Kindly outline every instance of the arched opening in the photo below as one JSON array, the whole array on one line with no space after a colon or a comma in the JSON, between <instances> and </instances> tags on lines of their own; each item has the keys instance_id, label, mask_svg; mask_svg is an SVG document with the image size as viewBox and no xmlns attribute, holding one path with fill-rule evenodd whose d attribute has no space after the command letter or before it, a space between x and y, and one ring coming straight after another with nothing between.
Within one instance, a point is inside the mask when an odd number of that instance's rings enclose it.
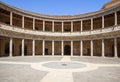
<instances>
[{"instance_id":1,"label":"arched opening","mask_svg":"<svg viewBox=\"0 0 120 82\"><path fill-rule=\"evenodd\" d=\"M64 55L70 55L71 53L71 49L70 45L65 45L64 50Z\"/></svg>"}]
</instances>

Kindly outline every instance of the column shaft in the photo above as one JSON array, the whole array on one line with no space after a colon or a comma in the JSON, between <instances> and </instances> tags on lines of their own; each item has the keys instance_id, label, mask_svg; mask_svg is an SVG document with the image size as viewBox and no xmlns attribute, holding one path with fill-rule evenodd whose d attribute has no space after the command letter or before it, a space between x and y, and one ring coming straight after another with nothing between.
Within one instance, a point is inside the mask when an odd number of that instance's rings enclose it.
<instances>
[{"instance_id":1,"label":"column shaft","mask_svg":"<svg viewBox=\"0 0 120 82\"><path fill-rule=\"evenodd\" d=\"M71 21L71 32L73 32L73 21Z\"/></svg>"},{"instance_id":2,"label":"column shaft","mask_svg":"<svg viewBox=\"0 0 120 82\"><path fill-rule=\"evenodd\" d=\"M81 33L83 30L83 21L81 19Z\"/></svg>"},{"instance_id":3,"label":"column shaft","mask_svg":"<svg viewBox=\"0 0 120 82\"><path fill-rule=\"evenodd\" d=\"M62 20L62 32L64 32L64 22Z\"/></svg>"},{"instance_id":4,"label":"column shaft","mask_svg":"<svg viewBox=\"0 0 120 82\"><path fill-rule=\"evenodd\" d=\"M52 21L52 32L54 32L54 21Z\"/></svg>"},{"instance_id":5,"label":"column shaft","mask_svg":"<svg viewBox=\"0 0 120 82\"><path fill-rule=\"evenodd\" d=\"M35 18L33 18L33 30L35 30Z\"/></svg>"},{"instance_id":6,"label":"column shaft","mask_svg":"<svg viewBox=\"0 0 120 82\"><path fill-rule=\"evenodd\" d=\"M114 38L114 56L117 57L119 56L116 54L118 54L117 51L117 38Z\"/></svg>"},{"instance_id":7,"label":"column shaft","mask_svg":"<svg viewBox=\"0 0 120 82\"><path fill-rule=\"evenodd\" d=\"M117 12L115 12L115 25L117 25Z\"/></svg>"},{"instance_id":8,"label":"column shaft","mask_svg":"<svg viewBox=\"0 0 120 82\"><path fill-rule=\"evenodd\" d=\"M33 50L32 56L35 56L35 40L33 40L32 45L33 43L32 50L33 48L32 52Z\"/></svg>"},{"instance_id":9,"label":"column shaft","mask_svg":"<svg viewBox=\"0 0 120 82\"><path fill-rule=\"evenodd\" d=\"M44 57L45 53L45 41L43 39L43 46L42 44L43 50L43 54L42 54Z\"/></svg>"},{"instance_id":10,"label":"column shaft","mask_svg":"<svg viewBox=\"0 0 120 82\"><path fill-rule=\"evenodd\" d=\"M52 56L54 56L54 39L52 42Z\"/></svg>"},{"instance_id":11,"label":"column shaft","mask_svg":"<svg viewBox=\"0 0 120 82\"><path fill-rule=\"evenodd\" d=\"M24 28L24 16L22 16L22 28Z\"/></svg>"},{"instance_id":12,"label":"column shaft","mask_svg":"<svg viewBox=\"0 0 120 82\"><path fill-rule=\"evenodd\" d=\"M104 28L104 16L102 16L102 28Z\"/></svg>"},{"instance_id":13,"label":"column shaft","mask_svg":"<svg viewBox=\"0 0 120 82\"><path fill-rule=\"evenodd\" d=\"M22 39L22 56L24 56L24 39Z\"/></svg>"},{"instance_id":14,"label":"column shaft","mask_svg":"<svg viewBox=\"0 0 120 82\"><path fill-rule=\"evenodd\" d=\"M93 30L93 18L91 18L91 30Z\"/></svg>"},{"instance_id":15,"label":"column shaft","mask_svg":"<svg viewBox=\"0 0 120 82\"><path fill-rule=\"evenodd\" d=\"M105 52L104 47L105 49L104 40L105 39L102 39L102 57L105 57Z\"/></svg>"},{"instance_id":16,"label":"column shaft","mask_svg":"<svg viewBox=\"0 0 120 82\"><path fill-rule=\"evenodd\" d=\"M10 50L9 55L11 57L12 57L13 45L13 39L11 37L10 39L9 48L10 46L9 50L10 48L9 52Z\"/></svg>"},{"instance_id":17,"label":"column shaft","mask_svg":"<svg viewBox=\"0 0 120 82\"><path fill-rule=\"evenodd\" d=\"M13 16L12 12L10 12L10 13L10 25L13 25L13 20L12 22Z\"/></svg>"},{"instance_id":18,"label":"column shaft","mask_svg":"<svg viewBox=\"0 0 120 82\"><path fill-rule=\"evenodd\" d=\"M43 31L45 31L45 21L43 19Z\"/></svg>"},{"instance_id":19,"label":"column shaft","mask_svg":"<svg viewBox=\"0 0 120 82\"><path fill-rule=\"evenodd\" d=\"M71 56L73 56L73 41L71 41Z\"/></svg>"},{"instance_id":20,"label":"column shaft","mask_svg":"<svg viewBox=\"0 0 120 82\"><path fill-rule=\"evenodd\" d=\"M93 56L93 40L91 40L91 56Z\"/></svg>"}]
</instances>

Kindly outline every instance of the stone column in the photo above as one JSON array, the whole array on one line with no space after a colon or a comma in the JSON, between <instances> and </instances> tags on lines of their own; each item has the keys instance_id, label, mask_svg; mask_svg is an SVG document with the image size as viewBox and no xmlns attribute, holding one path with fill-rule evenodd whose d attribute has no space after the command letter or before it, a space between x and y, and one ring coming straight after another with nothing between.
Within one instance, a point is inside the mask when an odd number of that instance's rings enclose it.
<instances>
[{"instance_id":1,"label":"stone column","mask_svg":"<svg viewBox=\"0 0 120 82\"><path fill-rule=\"evenodd\" d=\"M80 50L81 48L81 56L83 56L83 41L81 39L81 45Z\"/></svg>"},{"instance_id":2,"label":"stone column","mask_svg":"<svg viewBox=\"0 0 120 82\"><path fill-rule=\"evenodd\" d=\"M62 39L61 48L62 48L61 51L63 57L64 54L64 43Z\"/></svg>"},{"instance_id":3,"label":"stone column","mask_svg":"<svg viewBox=\"0 0 120 82\"><path fill-rule=\"evenodd\" d=\"M114 56L117 58L118 57L117 52L117 38L114 38Z\"/></svg>"},{"instance_id":4,"label":"stone column","mask_svg":"<svg viewBox=\"0 0 120 82\"><path fill-rule=\"evenodd\" d=\"M45 41L43 39L43 46L42 44L43 50L43 54L42 54L44 57L45 53Z\"/></svg>"},{"instance_id":5,"label":"stone column","mask_svg":"<svg viewBox=\"0 0 120 82\"><path fill-rule=\"evenodd\" d=\"M105 47L104 43L104 39L102 39L102 57L105 57L105 51L104 48L105 50L104 46Z\"/></svg>"},{"instance_id":6,"label":"stone column","mask_svg":"<svg viewBox=\"0 0 120 82\"><path fill-rule=\"evenodd\" d=\"M71 56L73 56L73 41L71 41Z\"/></svg>"},{"instance_id":7,"label":"stone column","mask_svg":"<svg viewBox=\"0 0 120 82\"><path fill-rule=\"evenodd\" d=\"M33 30L35 30L35 18L33 18Z\"/></svg>"},{"instance_id":8,"label":"stone column","mask_svg":"<svg viewBox=\"0 0 120 82\"><path fill-rule=\"evenodd\" d=\"M117 25L117 12L115 12L115 25Z\"/></svg>"},{"instance_id":9,"label":"stone column","mask_svg":"<svg viewBox=\"0 0 120 82\"><path fill-rule=\"evenodd\" d=\"M43 19L43 33L45 30L45 21Z\"/></svg>"},{"instance_id":10,"label":"stone column","mask_svg":"<svg viewBox=\"0 0 120 82\"><path fill-rule=\"evenodd\" d=\"M22 48L21 46L22 50L22 56L24 56L24 39L22 39Z\"/></svg>"},{"instance_id":11,"label":"stone column","mask_svg":"<svg viewBox=\"0 0 120 82\"><path fill-rule=\"evenodd\" d=\"M73 32L73 21L71 21L71 32Z\"/></svg>"},{"instance_id":12,"label":"stone column","mask_svg":"<svg viewBox=\"0 0 120 82\"><path fill-rule=\"evenodd\" d=\"M24 30L24 16L22 16L22 27Z\"/></svg>"},{"instance_id":13,"label":"stone column","mask_svg":"<svg viewBox=\"0 0 120 82\"><path fill-rule=\"evenodd\" d=\"M54 56L54 39L52 42L52 56Z\"/></svg>"},{"instance_id":14,"label":"stone column","mask_svg":"<svg viewBox=\"0 0 120 82\"><path fill-rule=\"evenodd\" d=\"M91 30L93 30L93 18L91 18Z\"/></svg>"},{"instance_id":15,"label":"stone column","mask_svg":"<svg viewBox=\"0 0 120 82\"><path fill-rule=\"evenodd\" d=\"M10 38L9 47L9 52L10 50L9 55L11 57L12 57L13 45L13 40L14 39Z\"/></svg>"},{"instance_id":16,"label":"stone column","mask_svg":"<svg viewBox=\"0 0 120 82\"><path fill-rule=\"evenodd\" d=\"M93 56L93 40L91 40L91 56Z\"/></svg>"},{"instance_id":17,"label":"stone column","mask_svg":"<svg viewBox=\"0 0 120 82\"><path fill-rule=\"evenodd\" d=\"M52 32L54 32L54 21L52 21Z\"/></svg>"},{"instance_id":18,"label":"stone column","mask_svg":"<svg viewBox=\"0 0 120 82\"><path fill-rule=\"evenodd\" d=\"M12 22L13 17L13 13L11 11L10 13L10 25L13 25L13 20Z\"/></svg>"},{"instance_id":19,"label":"stone column","mask_svg":"<svg viewBox=\"0 0 120 82\"><path fill-rule=\"evenodd\" d=\"M62 20L62 32L64 32L64 22Z\"/></svg>"},{"instance_id":20,"label":"stone column","mask_svg":"<svg viewBox=\"0 0 120 82\"><path fill-rule=\"evenodd\" d=\"M32 43L33 45L32 50L33 48L32 52L33 50L32 55L33 56L35 56L35 41L34 39Z\"/></svg>"},{"instance_id":21,"label":"stone column","mask_svg":"<svg viewBox=\"0 0 120 82\"><path fill-rule=\"evenodd\" d=\"M83 30L83 21L81 19L81 33Z\"/></svg>"},{"instance_id":22,"label":"stone column","mask_svg":"<svg viewBox=\"0 0 120 82\"><path fill-rule=\"evenodd\" d=\"M104 16L102 16L102 28L104 28Z\"/></svg>"}]
</instances>

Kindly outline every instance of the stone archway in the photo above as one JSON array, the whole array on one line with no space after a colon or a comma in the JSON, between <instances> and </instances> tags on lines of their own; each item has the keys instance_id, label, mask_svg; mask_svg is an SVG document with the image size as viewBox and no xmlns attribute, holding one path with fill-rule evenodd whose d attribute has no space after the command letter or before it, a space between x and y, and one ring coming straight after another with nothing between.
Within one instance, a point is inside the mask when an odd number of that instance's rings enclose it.
<instances>
[{"instance_id":1,"label":"stone archway","mask_svg":"<svg viewBox=\"0 0 120 82\"><path fill-rule=\"evenodd\" d=\"M64 48L64 55L70 55L71 53L71 49L70 45L65 45Z\"/></svg>"}]
</instances>

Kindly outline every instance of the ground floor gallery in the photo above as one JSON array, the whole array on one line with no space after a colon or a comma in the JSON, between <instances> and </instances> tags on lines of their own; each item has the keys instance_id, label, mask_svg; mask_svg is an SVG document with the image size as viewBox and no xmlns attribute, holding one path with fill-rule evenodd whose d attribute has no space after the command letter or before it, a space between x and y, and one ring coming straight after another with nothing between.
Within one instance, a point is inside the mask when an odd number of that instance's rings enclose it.
<instances>
[{"instance_id":1,"label":"ground floor gallery","mask_svg":"<svg viewBox=\"0 0 120 82\"><path fill-rule=\"evenodd\" d=\"M72 41L63 40L59 41L55 40L38 40L24 39L16 38L6 37L2 37L1 35L0 40L0 55L1 57L10 56L43 56L47 55L56 56L62 56L66 55L71 56L93 56L110 57L120 57L120 37L114 38L103 39L87 40L81 40L77 41L71 40Z\"/></svg>"}]
</instances>

